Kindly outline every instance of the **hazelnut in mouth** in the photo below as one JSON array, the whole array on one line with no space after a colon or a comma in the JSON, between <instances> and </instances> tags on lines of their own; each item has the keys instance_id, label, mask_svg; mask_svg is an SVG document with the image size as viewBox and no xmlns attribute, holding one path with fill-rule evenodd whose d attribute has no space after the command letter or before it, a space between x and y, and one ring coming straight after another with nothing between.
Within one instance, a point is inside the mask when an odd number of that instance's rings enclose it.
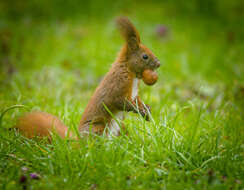
<instances>
[{"instance_id":1,"label":"hazelnut in mouth","mask_svg":"<svg viewBox=\"0 0 244 190\"><path fill-rule=\"evenodd\" d=\"M158 76L156 72L152 70L148 69L147 69L143 71L142 75L142 79L145 84L149 85L153 85L157 82Z\"/></svg>"}]
</instances>

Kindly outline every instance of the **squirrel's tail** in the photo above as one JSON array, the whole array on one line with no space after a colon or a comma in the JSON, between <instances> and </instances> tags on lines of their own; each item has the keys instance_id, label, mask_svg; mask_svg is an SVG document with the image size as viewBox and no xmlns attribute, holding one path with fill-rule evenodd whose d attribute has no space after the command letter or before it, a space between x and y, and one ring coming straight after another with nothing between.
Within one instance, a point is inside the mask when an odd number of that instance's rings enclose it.
<instances>
[{"instance_id":1,"label":"squirrel's tail","mask_svg":"<svg viewBox=\"0 0 244 190\"><path fill-rule=\"evenodd\" d=\"M29 138L32 138L37 136L42 137L48 137L49 140L51 140L52 134L52 132L57 134L62 138L69 137L73 138L74 136L68 129L61 121L58 117L52 115L44 112L31 112L29 113L28 113L23 116L19 117L17 123L15 127L16 128L25 136Z\"/></svg>"}]
</instances>

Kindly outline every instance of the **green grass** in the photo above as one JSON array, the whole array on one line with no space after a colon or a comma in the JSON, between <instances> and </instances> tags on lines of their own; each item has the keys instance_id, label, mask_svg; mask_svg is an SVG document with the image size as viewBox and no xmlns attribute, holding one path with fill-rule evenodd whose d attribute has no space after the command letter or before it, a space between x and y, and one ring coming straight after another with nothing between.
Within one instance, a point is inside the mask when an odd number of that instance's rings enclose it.
<instances>
[{"instance_id":1,"label":"green grass","mask_svg":"<svg viewBox=\"0 0 244 190\"><path fill-rule=\"evenodd\" d=\"M152 109L152 122L147 122L135 114L127 114L125 122L130 135L111 138L99 137L82 140L75 147L72 142L54 137L53 144L48 144L44 141L35 139L26 139L11 128L15 123L18 116L24 113L26 109L15 109L7 112L3 119L0 131L0 189L14 189L23 188L19 181L23 174L21 167L29 167L27 174L33 172L40 174L41 178L37 180L27 179L27 189L216 189L243 189L244 167L244 109L244 69L243 65L244 59L243 32L235 28L235 23L225 25L221 21L202 17L190 18L183 15L173 16L167 6L163 7L153 3L149 3L139 6L135 4L131 7L121 10L115 14L125 13L131 17L140 32L143 41L157 56L163 65L158 69L159 81L154 87L148 87L141 83L140 96ZM35 20L28 16L17 21L6 19L1 21L1 31L8 36L4 39L9 47L9 51L0 53L0 59L9 61L0 67L0 106L2 110L17 104L25 105L32 110L40 110L57 115L72 129L76 128L86 105L94 90L113 62L123 42L114 24L115 15L110 16L103 18L93 18L89 20L77 16L61 20ZM165 37L161 38L156 35L156 28L158 24L165 24L170 31ZM12 74L8 70L15 70Z\"/></svg>"}]
</instances>

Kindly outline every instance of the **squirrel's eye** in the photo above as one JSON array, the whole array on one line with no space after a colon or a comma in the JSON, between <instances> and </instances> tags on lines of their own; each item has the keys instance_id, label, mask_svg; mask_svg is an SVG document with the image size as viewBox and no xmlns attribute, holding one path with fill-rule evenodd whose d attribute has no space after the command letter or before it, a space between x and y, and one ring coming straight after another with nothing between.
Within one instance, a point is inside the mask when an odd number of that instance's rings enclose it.
<instances>
[{"instance_id":1,"label":"squirrel's eye","mask_svg":"<svg viewBox=\"0 0 244 190\"><path fill-rule=\"evenodd\" d=\"M148 55L146 54L144 54L143 57L143 59L146 59L144 60L148 59Z\"/></svg>"}]
</instances>

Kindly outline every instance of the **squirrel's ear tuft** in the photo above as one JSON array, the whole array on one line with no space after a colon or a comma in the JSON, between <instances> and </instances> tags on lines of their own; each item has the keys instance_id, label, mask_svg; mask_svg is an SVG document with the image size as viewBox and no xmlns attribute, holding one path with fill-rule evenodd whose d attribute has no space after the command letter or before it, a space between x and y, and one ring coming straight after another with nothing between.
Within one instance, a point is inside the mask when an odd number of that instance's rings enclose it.
<instances>
[{"instance_id":1,"label":"squirrel's ear tuft","mask_svg":"<svg viewBox=\"0 0 244 190\"><path fill-rule=\"evenodd\" d=\"M130 48L131 50L135 50L139 48L140 41L140 37L138 32L134 26L127 17L118 17L116 20L116 22L120 31L122 35L125 39L127 43L129 49Z\"/></svg>"}]
</instances>

